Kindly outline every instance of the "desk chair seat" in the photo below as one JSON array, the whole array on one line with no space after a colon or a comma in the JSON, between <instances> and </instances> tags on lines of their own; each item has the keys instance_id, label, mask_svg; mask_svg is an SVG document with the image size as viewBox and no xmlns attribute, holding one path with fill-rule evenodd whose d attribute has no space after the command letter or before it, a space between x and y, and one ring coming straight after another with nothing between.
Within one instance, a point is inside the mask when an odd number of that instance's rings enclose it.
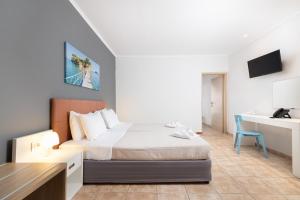
<instances>
[{"instance_id":1,"label":"desk chair seat","mask_svg":"<svg viewBox=\"0 0 300 200\"><path fill-rule=\"evenodd\" d=\"M238 133L243 135L246 136L258 136L262 134L261 132L253 131L239 131Z\"/></svg>"},{"instance_id":2,"label":"desk chair seat","mask_svg":"<svg viewBox=\"0 0 300 200\"><path fill-rule=\"evenodd\" d=\"M242 139L242 138L246 136L255 137L256 139L257 148L259 149L260 146L262 146L263 151L266 158L268 157L268 153L267 152L263 133L256 131L246 131L241 129L241 123L243 120L241 116L239 115L235 115L235 123L236 121L237 130L235 138L234 148L235 148L237 153L240 154L240 147Z\"/></svg>"}]
</instances>

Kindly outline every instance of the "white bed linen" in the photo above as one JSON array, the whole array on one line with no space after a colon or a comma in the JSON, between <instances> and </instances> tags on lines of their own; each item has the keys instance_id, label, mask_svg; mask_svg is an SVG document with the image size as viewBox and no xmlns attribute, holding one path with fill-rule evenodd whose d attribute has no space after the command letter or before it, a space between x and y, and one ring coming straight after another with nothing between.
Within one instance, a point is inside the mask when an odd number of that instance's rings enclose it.
<instances>
[{"instance_id":1,"label":"white bed linen","mask_svg":"<svg viewBox=\"0 0 300 200\"><path fill-rule=\"evenodd\" d=\"M192 139L181 139L170 136L176 129L167 128L162 124L134 124L122 123L111 129L110 129L105 133L105 137L101 137L94 141L86 141L88 140L76 141L71 140L62 144L60 148L82 148L84 152L84 159L105 160L182 160L186 160L209 159L210 146L206 141L199 136Z\"/></svg>"},{"instance_id":2,"label":"white bed linen","mask_svg":"<svg viewBox=\"0 0 300 200\"><path fill-rule=\"evenodd\" d=\"M84 159L105 160L111 160L112 158L112 149L115 144L120 140L130 127L132 123L120 123L113 128L109 129L105 132L99 135L100 136L96 139L91 141L87 139L86 138L79 141L70 140L60 145L61 150L62 149L68 149L73 148L78 149L82 149L84 153Z\"/></svg>"}]
</instances>

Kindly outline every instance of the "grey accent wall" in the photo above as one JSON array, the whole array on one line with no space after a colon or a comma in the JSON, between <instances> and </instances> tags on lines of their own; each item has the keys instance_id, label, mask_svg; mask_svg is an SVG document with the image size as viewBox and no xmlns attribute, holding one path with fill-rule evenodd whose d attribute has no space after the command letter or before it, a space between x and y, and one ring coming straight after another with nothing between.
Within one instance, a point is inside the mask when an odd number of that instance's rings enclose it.
<instances>
[{"instance_id":1,"label":"grey accent wall","mask_svg":"<svg viewBox=\"0 0 300 200\"><path fill-rule=\"evenodd\" d=\"M20 136L48 129L50 128L50 124L49 99L55 97L103 100L107 102L110 107L115 108L115 58L112 54L99 39L78 13L68 0L1 0L0 5L0 163L9 161L11 157L11 139ZM100 92L65 84L64 83L64 41L67 41L83 52L98 63L101 67L101 87Z\"/></svg>"}]
</instances>

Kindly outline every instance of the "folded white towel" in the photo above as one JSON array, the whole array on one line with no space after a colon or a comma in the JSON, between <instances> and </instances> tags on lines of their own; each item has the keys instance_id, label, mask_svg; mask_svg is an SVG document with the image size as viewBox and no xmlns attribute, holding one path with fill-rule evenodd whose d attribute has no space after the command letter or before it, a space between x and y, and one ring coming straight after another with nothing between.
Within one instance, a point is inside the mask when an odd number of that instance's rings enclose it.
<instances>
[{"instance_id":1,"label":"folded white towel","mask_svg":"<svg viewBox=\"0 0 300 200\"><path fill-rule=\"evenodd\" d=\"M170 122L166 124L165 123L165 127L172 128L184 127L184 125L177 121L175 122Z\"/></svg>"},{"instance_id":2,"label":"folded white towel","mask_svg":"<svg viewBox=\"0 0 300 200\"><path fill-rule=\"evenodd\" d=\"M180 132L176 132L170 135L170 136L183 139L192 139L186 134L184 134Z\"/></svg>"},{"instance_id":3,"label":"folded white towel","mask_svg":"<svg viewBox=\"0 0 300 200\"><path fill-rule=\"evenodd\" d=\"M191 129L186 129L186 132L192 137L197 137L200 136Z\"/></svg>"},{"instance_id":4,"label":"folded white towel","mask_svg":"<svg viewBox=\"0 0 300 200\"><path fill-rule=\"evenodd\" d=\"M182 129L184 130L180 130L174 131L176 132L170 135L170 136L179 138L184 139L193 139L194 137L198 137L198 136L195 132L190 129Z\"/></svg>"}]
</instances>

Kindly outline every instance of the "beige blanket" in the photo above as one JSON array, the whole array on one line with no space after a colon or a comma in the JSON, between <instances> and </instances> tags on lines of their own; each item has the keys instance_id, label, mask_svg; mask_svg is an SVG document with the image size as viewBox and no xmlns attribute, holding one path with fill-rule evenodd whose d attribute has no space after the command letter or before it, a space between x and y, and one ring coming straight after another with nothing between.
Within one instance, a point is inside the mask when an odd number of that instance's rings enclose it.
<instances>
[{"instance_id":1,"label":"beige blanket","mask_svg":"<svg viewBox=\"0 0 300 200\"><path fill-rule=\"evenodd\" d=\"M210 148L208 143L203 139L199 136L192 139L184 139L176 138L169 135L175 132L176 128L168 128L161 124L133 124L127 131L125 135L113 146L112 151L112 159L115 160L186 160L205 159L209 159L209 154Z\"/></svg>"}]
</instances>

